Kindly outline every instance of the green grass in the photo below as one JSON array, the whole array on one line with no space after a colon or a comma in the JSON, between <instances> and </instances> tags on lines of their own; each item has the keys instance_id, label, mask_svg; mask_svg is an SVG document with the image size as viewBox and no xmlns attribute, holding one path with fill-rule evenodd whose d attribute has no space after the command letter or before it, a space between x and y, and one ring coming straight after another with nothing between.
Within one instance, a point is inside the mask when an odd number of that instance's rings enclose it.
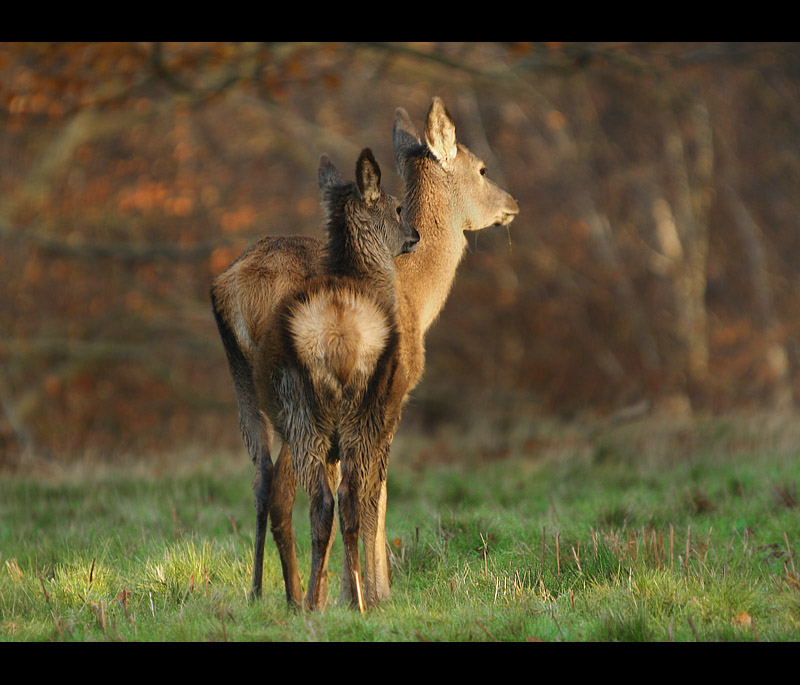
<instances>
[{"instance_id":1,"label":"green grass","mask_svg":"<svg viewBox=\"0 0 800 685\"><path fill-rule=\"evenodd\" d=\"M79 465L56 476L6 475L0 482L0 639L7 641L467 641L795 641L800 639L800 578L798 574L800 446L791 421L722 419L689 423L639 422L603 430L551 425L488 426L426 438L399 435L391 465L387 531L393 563L392 601L363 615L332 604L322 614L288 610L285 603L279 561L271 541L267 550L263 599L249 604L253 524L250 469L243 456L182 457L176 467ZM301 569L307 573L309 554L307 510L301 496L295 518ZM338 539L331 560L331 595L337 594L341 551Z\"/></svg>"}]
</instances>

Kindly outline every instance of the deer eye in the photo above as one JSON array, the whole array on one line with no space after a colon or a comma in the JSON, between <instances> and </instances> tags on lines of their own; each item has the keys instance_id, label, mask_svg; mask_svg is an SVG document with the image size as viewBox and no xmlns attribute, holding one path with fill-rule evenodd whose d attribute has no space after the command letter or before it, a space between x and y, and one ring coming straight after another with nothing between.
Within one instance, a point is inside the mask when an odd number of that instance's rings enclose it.
<instances>
[{"instance_id":1,"label":"deer eye","mask_svg":"<svg viewBox=\"0 0 800 685\"><path fill-rule=\"evenodd\" d=\"M402 208L403 207L399 206L396 208L396 212L399 218L402 214Z\"/></svg>"},{"instance_id":2,"label":"deer eye","mask_svg":"<svg viewBox=\"0 0 800 685\"><path fill-rule=\"evenodd\" d=\"M486 174L486 169L485 167L481 167L480 171L480 175L485 176Z\"/></svg>"}]
</instances>

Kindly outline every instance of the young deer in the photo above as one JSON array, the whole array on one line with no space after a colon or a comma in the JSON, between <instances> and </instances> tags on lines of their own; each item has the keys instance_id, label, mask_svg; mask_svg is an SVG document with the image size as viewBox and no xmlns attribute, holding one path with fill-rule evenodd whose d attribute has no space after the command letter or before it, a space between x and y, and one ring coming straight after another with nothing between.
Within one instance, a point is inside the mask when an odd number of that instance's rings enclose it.
<instances>
[{"instance_id":1,"label":"young deer","mask_svg":"<svg viewBox=\"0 0 800 685\"><path fill-rule=\"evenodd\" d=\"M349 593L355 605L364 611L358 548L362 505L369 496L376 500L379 492L367 492L364 485L385 480L387 429L396 422L386 402L398 363L398 335L396 321L394 257L414 250L420 235L401 218L401 203L381 190L379 168L369 148L358 157L355 183L346 183L325 155L321 159L318 178L328 216L327 227L328 238L322 261L322 275L310 280L300 292L281 303L275 325L260 342L254 377L261 407L291 452L294 471L309 496L312 537L312 562L305 607L323 609L327 596L327 560L333 533L334 497L338 485L339 515L345 552L351 573Z\"/></svg>"},{"instance_id":2,"label":"young deer","mask_svg":"<svg viewBox=\"0 0 800 685\"><path fill-rule=\"evenodd\" d=\"M422 236L418 250L395 259L400 361L389 401L400 407L407 393L417 384L424 368L424 335L444 304L466 245L464 231L509 224L520 209L514 199L487 178L483 163L456 139L455 126L440 99L434 97L427 116L422 140L404 109L396 110L393 135L396 163L406 187L406 219ZM319 275L324 247L320 241L304 237L265 237L253 245L213 282L211 293L214 311L229 362L239 408L239 422L247 449L257 469L253 485L257 513L252 595L261 593L264 543L268 515L281 559L288 601L300 602L302 597L294 547L291 513L297 486L287 444L282 446L273 469L270 422L259 411L253 380L253 367L258 342L275 324L276 311L283 298L301 289L306 279ZM377 511L364 512L364 533L366 603L370 605L390 597L385 531L386 479L369 486L380 493ZM349 579L352 575L346 556L342 571L342 599L351 600ZM267 510L268 492L274 492Z\"/></svg>"}]
</instances>

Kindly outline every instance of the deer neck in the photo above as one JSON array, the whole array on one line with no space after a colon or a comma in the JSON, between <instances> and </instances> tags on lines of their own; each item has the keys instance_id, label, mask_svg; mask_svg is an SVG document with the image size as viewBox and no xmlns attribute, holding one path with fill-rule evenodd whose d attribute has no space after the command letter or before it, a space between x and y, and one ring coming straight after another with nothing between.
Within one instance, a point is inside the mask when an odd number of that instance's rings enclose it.
<instances>
[{"instance_id":1,"label":"deer neck","mask_svg":"<svg viewBox=\"0 0 800 685\"><path fill-rule=\"evenodd\" d=\"M443 307L452 285L458 265L462 258L466 245L461 216L456 210L453 194L448 191L444 178L434 170L426 169L427 160L419 160L417 167L412 172L407 187L407 221L419 231L420 240L414 252L400 256L395 260L397 287L400 298L398 305L400 319L407 323L406 328L416 329L423 336Z\"/></svg>"},{"instance_id":2,"label":"deer neck","mask_svg":"<svg viewBox=\"0 0 800 685\"><path fill-rule=\"evenodd\" d=\"M355 236L349 232L338 231L331 234L326 253L325 272L334 277L350 279L358 282L363 288L377 299L394 302L396 275L395 266L389 254L379 246L356 241Z\"/></svg>"}]
</instances>

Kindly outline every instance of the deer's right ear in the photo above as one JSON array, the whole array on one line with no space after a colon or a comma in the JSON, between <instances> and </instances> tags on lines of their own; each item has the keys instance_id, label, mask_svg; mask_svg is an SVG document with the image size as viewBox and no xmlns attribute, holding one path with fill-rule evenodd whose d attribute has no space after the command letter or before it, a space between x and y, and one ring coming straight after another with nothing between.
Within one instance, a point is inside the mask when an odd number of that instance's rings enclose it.
<instances>
[{"instance_id":1,"label":"deer's right ear","mask_svg":"<svg viewBox=\"0 0 800 685\"><path fill-rule=\"evenodd\" d=\"M421 145L418 132L405 109L401 108L396 108L393 130L393 141L397 170L401 177L405 178L405 168L406 160L410 153Z\"/></svg>"},{"instance_id":2,"label":"deer's right ear","mask_svg":"<svg viewBox=\"0 0 800 685\"><path fill-rule=\"evenodd\" d=\"M358 189L365 201L369 204L373 204L379 200L381 195L380 183L381 177L381 172L370 148L366 148L361 152L356 165L356 180Z\"/></svg>"},{"instance_id":3,"label":"deer's right ear","mask_svg":"<svg viewBox=\"0 0 800 685\"><path fill-rule=\"evenodd\" d=\"M344 178L337 168L333 164L327 155L323 154L320 158L318 170L318 182L320 189L325 190L344 183Z\"/></svg>"},{"instance_id":4,"label":"deer's right ear","mask_svg":"<svg viewBox=\"0 0 800 685\"><path fill-rule=\"evenodd\" d=\"M455 124L447 111L443 102L439 97L434 97L426 119L425 136L427 144L431 152L445 169L454 160L457 154L457 146L455 128Z\"/></svg>"}]
</instances>

